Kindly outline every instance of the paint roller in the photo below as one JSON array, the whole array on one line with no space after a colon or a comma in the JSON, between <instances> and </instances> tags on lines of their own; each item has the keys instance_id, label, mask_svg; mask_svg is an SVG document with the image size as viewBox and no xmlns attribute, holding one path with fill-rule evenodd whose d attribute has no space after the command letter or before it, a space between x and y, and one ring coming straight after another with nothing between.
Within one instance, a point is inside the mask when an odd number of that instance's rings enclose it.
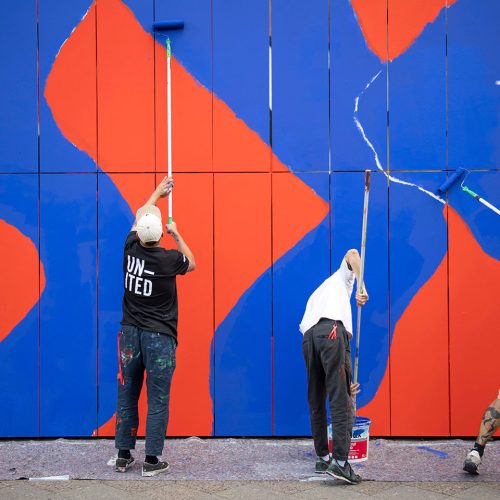
<instances>
[{"instance_id":1,"label":"paint roller","mask_svg":"<svg viewBox=\"0 0 500 500\"><path fill-rule=\"evenodd\" d=\"M488 208L500 216L500 210L466 186L464 185L465 179L469 174L470 172L463 168L458 168L456 172L451 175L437 190L438 194L442 195L447 191L455 184L461 180L461 187L463 191L471 196Z\"/></svg>"},{"instance_id":2,"label":"paint roller","mask_svg":"<svg viewBox=\"0 0 500 500\"><path fill-rule=\"evenodd\" d=\"M456 172L451 175L437 190L438 194L442 195L447 191L449 190L452 185L453 185L461 179L465 177L467 171L463 168L459 168Z\"/></svg>"},{"instance_id":3,"label":"paint roller","mask_svg":"<svg viewBox=\"0 0 500 500\"><path fill-rule=\"evenodd\" d=\"M165 41L167 56L167 156L168 176L172 177L172 156L171 111L171 46L170 39L167 37ZM176 19L177 20L172 20L160 21L153 23L153 32L160 33L167 31L178 30L184 29L184 21ZM172 223L173 219L172 194L171 192L168 198L168 223Z\"/></svg>"},{"instance_id":4,"label":"paint roller","mask_svg":"<svg viewBox=\"0 0 500 500\"><path fill-rule=\"evenodd\" d=\"M179 30L184 28L184 22L185 21L176 19L177 20L161 21L160 21L153 23L153 29L155 32L159 32L173 30Z\"/></svg>"}]
</instances>

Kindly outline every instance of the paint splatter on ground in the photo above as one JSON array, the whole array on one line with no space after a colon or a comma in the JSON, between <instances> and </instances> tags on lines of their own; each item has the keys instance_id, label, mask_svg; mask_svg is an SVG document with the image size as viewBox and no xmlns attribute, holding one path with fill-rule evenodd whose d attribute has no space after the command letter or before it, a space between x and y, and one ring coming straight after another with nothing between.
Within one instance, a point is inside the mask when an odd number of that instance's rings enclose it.
<instances>
[{"instance_id":1,"label":"paint splatter on ground","mask_svg":"<svg viewBox=\"0 0 500 500\"><path fill-rule=\"evenodd\" d=\"M325 479L314 475L314 455L311 439L201 439L194 437L187 439L168 439L163 456L171 463L171 473L156 477L162 480L252 480L269 481L273 480L312 481ZM434 481L438 482L469 481L500 481L500 440L487 445L480 476L470 476L462 471L463 460L473 441L453 440L431 441L389 440L371 440L369 461L355 466L364 479L380 481ZM107 463L115 454L113 440L72 440L60 439L32 441L3 441L0 459L0 480L68 475L72 479L87 479L136 480L140 478L140 463L144 455L144 440L139 440L134 454L139 463L126 474L118 474Z\"/></svg>"}]
</instances>

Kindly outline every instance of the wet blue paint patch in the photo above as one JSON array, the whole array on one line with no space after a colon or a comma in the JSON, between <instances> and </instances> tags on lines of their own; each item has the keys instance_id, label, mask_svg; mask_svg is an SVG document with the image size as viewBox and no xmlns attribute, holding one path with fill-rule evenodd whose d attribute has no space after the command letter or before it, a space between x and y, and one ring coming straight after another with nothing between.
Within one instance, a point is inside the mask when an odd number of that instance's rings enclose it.
<instances>
[{"instance_id":1,"label":"wet blue paint patch","mask_svg":"<svg viewBox=\"0 0 500 500\"><path fill-rule=\"evenodd\" d=\"M440 458L445 459L449 458L448 453L438 450L432 448L427 446L418 446L417 448L431 453L436 455Z\"/></svg>"}]
</instances>

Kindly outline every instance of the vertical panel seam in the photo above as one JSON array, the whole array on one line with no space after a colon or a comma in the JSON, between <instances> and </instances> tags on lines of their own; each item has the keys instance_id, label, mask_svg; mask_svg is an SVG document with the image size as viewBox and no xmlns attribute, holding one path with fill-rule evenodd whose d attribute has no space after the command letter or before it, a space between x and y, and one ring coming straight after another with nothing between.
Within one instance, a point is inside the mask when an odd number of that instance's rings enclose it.
<instances>
[{"instance_id":1,"label":"vertical panel seam","mask_svg":"<svg viewBox=\"0 0 500 500\"><path fill-rule=\"evenodd\" d=\"M390 142L390 81L389 70L390 66L389 55L389 0L386 0L386 90L386 146L387 150L386 157L388 178L387 176L387 253L388 273L388 288L387 292L388 308L388 355L389 387L389 435L392 436L392 386L391 353L392 338L391 323L391 273L390 232Z\"/></svg>"},{"instance_id":2,"label":"vertical panel seam","mask_svg":"<svg viewBox=\"0 0 500 500\"><path fill-rule=\"evenodd\" d=\"M152 37L153 41L153 129L154 139L153 143L154 161L154 165L155 175L157 172L157 103L156 72L156 39L155 34L153 29ZM153 22L157 21L156 20L156 11L155 7L156 3L155 0L153 0Z\"/></svg>"},{"instance_id":3,"label":"vertical panel seam","mask_svg":"<svg viewBox=\"0 0 500 500\"><path fill-rule=\"evenodd\" d=\"M269 138L270 182L270 212L271 262L271 354L271 435L275 436L275 371L274 330L274 214L273 210L274 206L273 187L273 149L272 134L273 130L272 109L272 72L273 68L272 63L272 0L268 0L269 51L268 54L269 60L268 73L269 88L268 86L269 98Z\"/></svg>"},{"instance_id":4,"label":"vertical panel seam","mask_svg":"<svg viewBox=\"0 0 500 500\"><path fill-rule=\"evenodd\" d=\"M40 227L41 215L40 196L41 192L40 187L41 180L40 173L40 168L41 164L40 159L40 65L39 26L39 0L36 0L36 70L37 92L37 196L38 200L37 207L38 208L37 215L38 229L37 227L38 247L38 305L37 309L38 317L37 325L38 335L38 411L37 419L38 429L38 436L40 436L41 430L41 421L40 417L41 409L41 386L40 381L41 371L40 367L41 361L41 336L40 332L41 324L41 241L41 232Z\"/></svg>"},{"instance_id":5,"label":"vertical panel seam","mask_svg":"<svg viewBox=\"0 0 500 500\"><path fill-rule=\"evenodd\" d=\"M96 436L98 436L99 426L99 343L99 256L99 162L99 141L98 96L98 4L99 0L95 0L95 19L94 23L95 33L95 55L96 81L95 85L96 95L96 101L95 105L96 115L96 200L96 257L95 263L96 267L95 273L96 279L95 287L96 293L96 373L96 423L95 421Z\"/></svg>"},{"instance_id":6,"label":"vertical panel seam","mask_svg":"<svg viewBox=\"0 0 500 500\"><path fill-rule=\"evenodd\" d=\"M450 222L449 215L448 204L447 202L445 211L446 223L447 255L447 300L448 352L448 420L448 435L452 436L452 423L451 400L451 330L450 323L451 319L450 310L450 243L449 238L450 230L449 226ZM445 14L445 103L445 125L446 129L445 136L445 162L446 174L448 177L449 161L449 124L448 120L449 116L449 93L448 52L448 0L447 0ZM448 202L448 192L446 192L446 201Z\"/></svg>"},{"instance_id":7,"label":"vertical panel seam","mask_svg":"<svg viewBox=\"0 0 500 500\"><path fill-rule=\"evenodd\" d=\"M215 271L216 267L215 252L216 245L215 234L215 210L216 198L215 185L216 179L214 165L214 0L210 0L210 51L211 83L211 156L212 178L212 238L213 242L212 259L212 287L213 301L212 305L213 313L213 328L212 343L213 347L212 352L212 412L213 418L212 431L212 435L217 435L216 428L216 275Z\"/></svg>"}]
</instances>

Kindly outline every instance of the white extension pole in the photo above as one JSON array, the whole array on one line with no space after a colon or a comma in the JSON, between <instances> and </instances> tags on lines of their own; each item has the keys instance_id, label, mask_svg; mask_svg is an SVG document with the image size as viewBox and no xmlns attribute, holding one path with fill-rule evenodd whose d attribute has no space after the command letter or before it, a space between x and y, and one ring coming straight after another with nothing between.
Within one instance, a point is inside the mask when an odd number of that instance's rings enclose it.
<instances>
[{"instance_id":1,"label":"white extension pole","mask_svg":"<svg viewBox=\"0 0 500 500\"><path fill-rule=\"evenodd\" d=\"M499 215L500 215L500 210L473 191L466 186L463 186L463 181L461 186L463 191L475 198L475 199L494 212Z\"/></svg>"},{"instance_id":2,"label":"white extension pole","mask_svg":"<svg viewBox=\"0 0 500 500\"><path fill-rule=\"evenodd\" d=\"M172 175L172 145L171 122L171 49L170 42L169 38L166 39L167 57L167 158L168 176L171 177ZM173 220L172 197L172 191L168 198L168 221L170 224Z\"/></svg>"},{"instance_id":3,"label":"white extension pole","mask_svg":"<svg viewBox=\"0 0 500 500\"><path fill-rule=\"evenodd\" d=\"M368 214L369 193L370 183L370 170L365 170L365 184L364 199L363 216L362 229L361 246L360 269L360 274L357 286L358 292L363 293L364 291L364 270L366 247L367 220ZM362 306L357 306L357 323L356 340L354 364L353 382L356 384L358 380L358 372L359 350L361 327L361 312ZM354 395L354 407L356 410L356 398Z\"/></svg>"},{"instance_id":4,"label":"white extension pole","mask_svg":"<svg viewBox=\"0 0 500 500\"><path fill-rule=\"evenodd\" d=\"M480 197L478 197L478 201L484 205L489 208L494 212L499 215L500 215L500 210L490 203L484 199Z\"/></svg>"}]
</instances>

